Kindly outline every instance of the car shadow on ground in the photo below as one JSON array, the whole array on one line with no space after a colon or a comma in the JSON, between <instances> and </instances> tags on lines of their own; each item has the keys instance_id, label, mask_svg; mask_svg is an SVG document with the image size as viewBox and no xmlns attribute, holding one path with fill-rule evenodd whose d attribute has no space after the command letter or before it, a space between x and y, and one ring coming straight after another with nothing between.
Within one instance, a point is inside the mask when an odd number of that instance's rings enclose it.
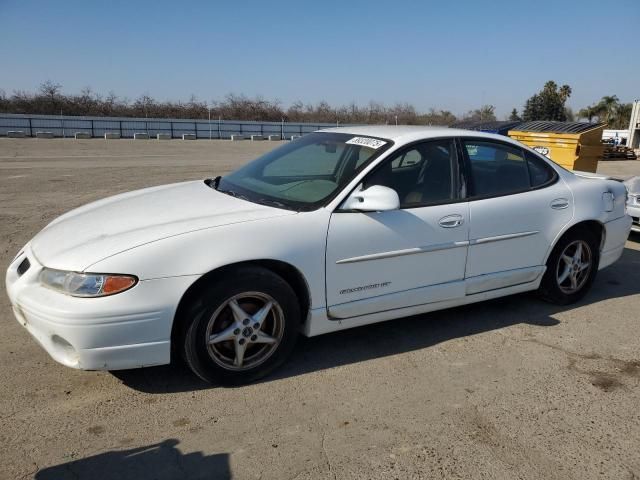
<instances>
[{"instance_id":1,"label":"car shadow on ground","mask_svg":"<svg viewBox=\"0 0 640 480\"><path fill-rule=\"evenodd\" d=\"M554 316L563 312L597 303L609 299L625 297L640 293L640 251L627 247L619 261L610 267L599 272L592 289L583 300L576 304L567 306L552 305L541 300L531 293L516 295L460 307L398 319L311 338L301 337L291 358L278 370L261 381L266 382L316 371L430 347L449 340L478 334L519 324L527 324L542 327L552 327L560 323ZM199 390L212 387L197 378L183 365L169 365L160 367L112 372L115 376L132 389L148 393L164 393Z\"/></svg>"},{"instance_id":2,"label":"car shadow on ground","mask_svg":"<svg viewBox=\"0 0 640 480\"><path fill-rule=\"evenodd\" d=\"M158 480L183 478L194 479L210 479L223 480L232 478L228 454L204 455L200 452L184 454L177 448L178 440L169 439L160 443L124 450L109 451L92 456L68 462L43 469L37 472L34 478L38 480L111 480L115 479L124 480L154 479Z\"/></svg>"}]
</instances>

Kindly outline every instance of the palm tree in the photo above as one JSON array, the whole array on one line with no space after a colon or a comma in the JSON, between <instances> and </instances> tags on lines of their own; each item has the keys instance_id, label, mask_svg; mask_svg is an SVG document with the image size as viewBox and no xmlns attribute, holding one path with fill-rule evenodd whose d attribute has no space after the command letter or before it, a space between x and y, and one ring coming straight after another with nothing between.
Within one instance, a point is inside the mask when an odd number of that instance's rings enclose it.
<instances>
[{"instance_id":1,"label":"palm tree","mask_svg":"<svg viewBox=\"0 0 640 480\"><path fill-rule=\"evenodd\" d=\"M598 111L599 118L607 123L611 123L615 119L617 110L619 106L619 98L615 95L610 96L604 96L601 100L596 107Z\"/></svg>"},{"instance_id":2,"label":"palm tree","mask_svg":"<svg viewBox=\"0 0 640 480\"><path fill-rule=\"evenodd\" d=\"M624 104L619 104L614 118L612 122L609 125L610 128L619 129L626 129L629 127L632 110L632 103L626 103Z\"/></svg>"},{"instance_id":3,"label":"palm tree","mask_svg":"<svg viewBox=\"0 0 640 480\"><path fill-rule=\"evenodd\" d=\"M587 119L589 123L591 123L594 117L598 116L598 109L594 106L588 106L578 111L578 117L581 118L585 118Z\"/></svg>"},{"instance_id":4,"label":"palm tree","mask_svg":"<svg viewBox=\"0 0 640 480\"><path fill-rule=\"evenodd\" d=\"M562 102L565 103L566 101L570 96L572 92L572 88L568 85L564 85L559 89L558 93Z\"/></svg>"}]
</instances>

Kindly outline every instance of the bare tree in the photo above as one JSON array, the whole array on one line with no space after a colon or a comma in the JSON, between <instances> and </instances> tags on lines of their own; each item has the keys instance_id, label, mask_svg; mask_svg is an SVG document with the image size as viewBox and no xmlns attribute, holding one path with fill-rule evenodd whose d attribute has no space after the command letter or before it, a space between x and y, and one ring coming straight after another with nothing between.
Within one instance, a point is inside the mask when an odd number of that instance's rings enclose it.
<instances>
[{"instance_id":1,"label":"bare tree","mask_svg":"<svg viewBox=\"0 0 640 480\"><path fill-rule=\"evenodd\" d=\"M32 114L60 114L61 110L69 115L207 119L210 112L212 118L221 118L229 120L281 121L317 123L375 123L380 124L397 122L401 124L432 124L447 125L456 121L455 115L448 111L437 111L432 109L424 113L418 112L413 105L406 102L389 106L375 100L363 105L352 102L346 105L332 105L325 101L320 101L314 104L295 101L288 108L284 108L278 99L272 100L261 96L251 97L240 94L230 93L220 100L205 102L198 99L195 95L191 95L187 101L158 101L146 92L133 101L125 97L119 97L111 90L105 97L101 96L88 87L83 88L78 95L63 95L61 85L51 81L45 81L35 93L15 90L11 96L0 95L0 112Z\"/></svg>"},{"instance_id":2,"label":"bare tree","mask_svg":"<svg viewBox=\"0 0 640 480\"><path fill-rule=\"evenodd\" d=\"M495 112L495 107L492 105L484 105L479 108L466 113L462 120L477 121L496 121Z\"/></svg>"}]
</instances>

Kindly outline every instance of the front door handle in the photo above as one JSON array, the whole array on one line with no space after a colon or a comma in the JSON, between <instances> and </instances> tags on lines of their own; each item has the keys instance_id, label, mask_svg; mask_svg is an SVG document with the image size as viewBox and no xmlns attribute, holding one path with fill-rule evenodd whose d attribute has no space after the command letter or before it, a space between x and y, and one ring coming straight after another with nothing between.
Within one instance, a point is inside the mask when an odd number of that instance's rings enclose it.
<instances>
[{"instance_id":1,"label":"front door handle","mask_svg":"<svg viewBox=\"0 0 640 480\"><path fill-rule=\"evenodd\" d=\"M464 220L462 216L457 214L452 214L454 215L449 215L441 218L438 223L441 227L446 228L454 228L459 226L463 224Z\"/></svg>"}]
</instances>

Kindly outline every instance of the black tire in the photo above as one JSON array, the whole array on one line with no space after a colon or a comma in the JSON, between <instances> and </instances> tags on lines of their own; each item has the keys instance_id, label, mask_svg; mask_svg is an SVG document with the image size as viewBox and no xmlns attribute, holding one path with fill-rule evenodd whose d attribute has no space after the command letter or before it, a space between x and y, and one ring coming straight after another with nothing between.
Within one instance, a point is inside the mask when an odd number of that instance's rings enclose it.
<instances>
[{"instance_id":1,"label":"black tire","mask_svg":"<svg viewBox=\"0 0 640 480\"><path fill-rule=\"evenodd\" d=\"M281 277L267 269L255 266L244 266L225 272L224 277L216 279L201 289L181 315L178 346L186 363L197 376L210 383L226 385L238 385L252 382L267 375L283 363L293 350L297 338L301 315L298 300L291 286ZM249 342L249 338L254 339L250 332L245 338L245 330L251 330L252 325L248 325L239 334L234 336L235 340L226 340L211 346L209 339L218 322L222 325L218 333L228 331L235 318L229 300L237 297L240 298L236 304L242 306L242 298L249 302L241 308L248 308L255 299L254 311L260 308L258 301L273 301L273 307L263 325L252 333L262 333L261 329L271 322L272 327L279 325L279 343L271 345ZM237 360L237 342L246 341L246 353L255 348L256 362L260 360L259 354L262 349L269 348L271 353L263 353L264 359L254 366L246 365L240 367L226 363L226 354L229 360ZM267 297L262 299L253 294ZM230 359L233 353L236 359Z\"/></svg>"},{"instance_id":2,"label":"black tire","mask_svg":"<svg viewBox=\"0 0 640 480\"><path fill-rule=\"evenodd\" d=\"M599 261L599 242L597 236L587 229L579 228L566 233L558 242L553 249L546 264L547 268L540 285L538 292L541 297L548 302L560 305L566 305L574 303L583 298L589 291L597 274ZM562 276L559 272L560 268L566 267L566 262L561 258L564 253L573 246L577 242L582 242L588 246L590 250L590 259L591 267L584 279L583 283L580 284L576 291L568 292L567 289L562 287L559 281Z\"/></svg>"}]
</instances>

